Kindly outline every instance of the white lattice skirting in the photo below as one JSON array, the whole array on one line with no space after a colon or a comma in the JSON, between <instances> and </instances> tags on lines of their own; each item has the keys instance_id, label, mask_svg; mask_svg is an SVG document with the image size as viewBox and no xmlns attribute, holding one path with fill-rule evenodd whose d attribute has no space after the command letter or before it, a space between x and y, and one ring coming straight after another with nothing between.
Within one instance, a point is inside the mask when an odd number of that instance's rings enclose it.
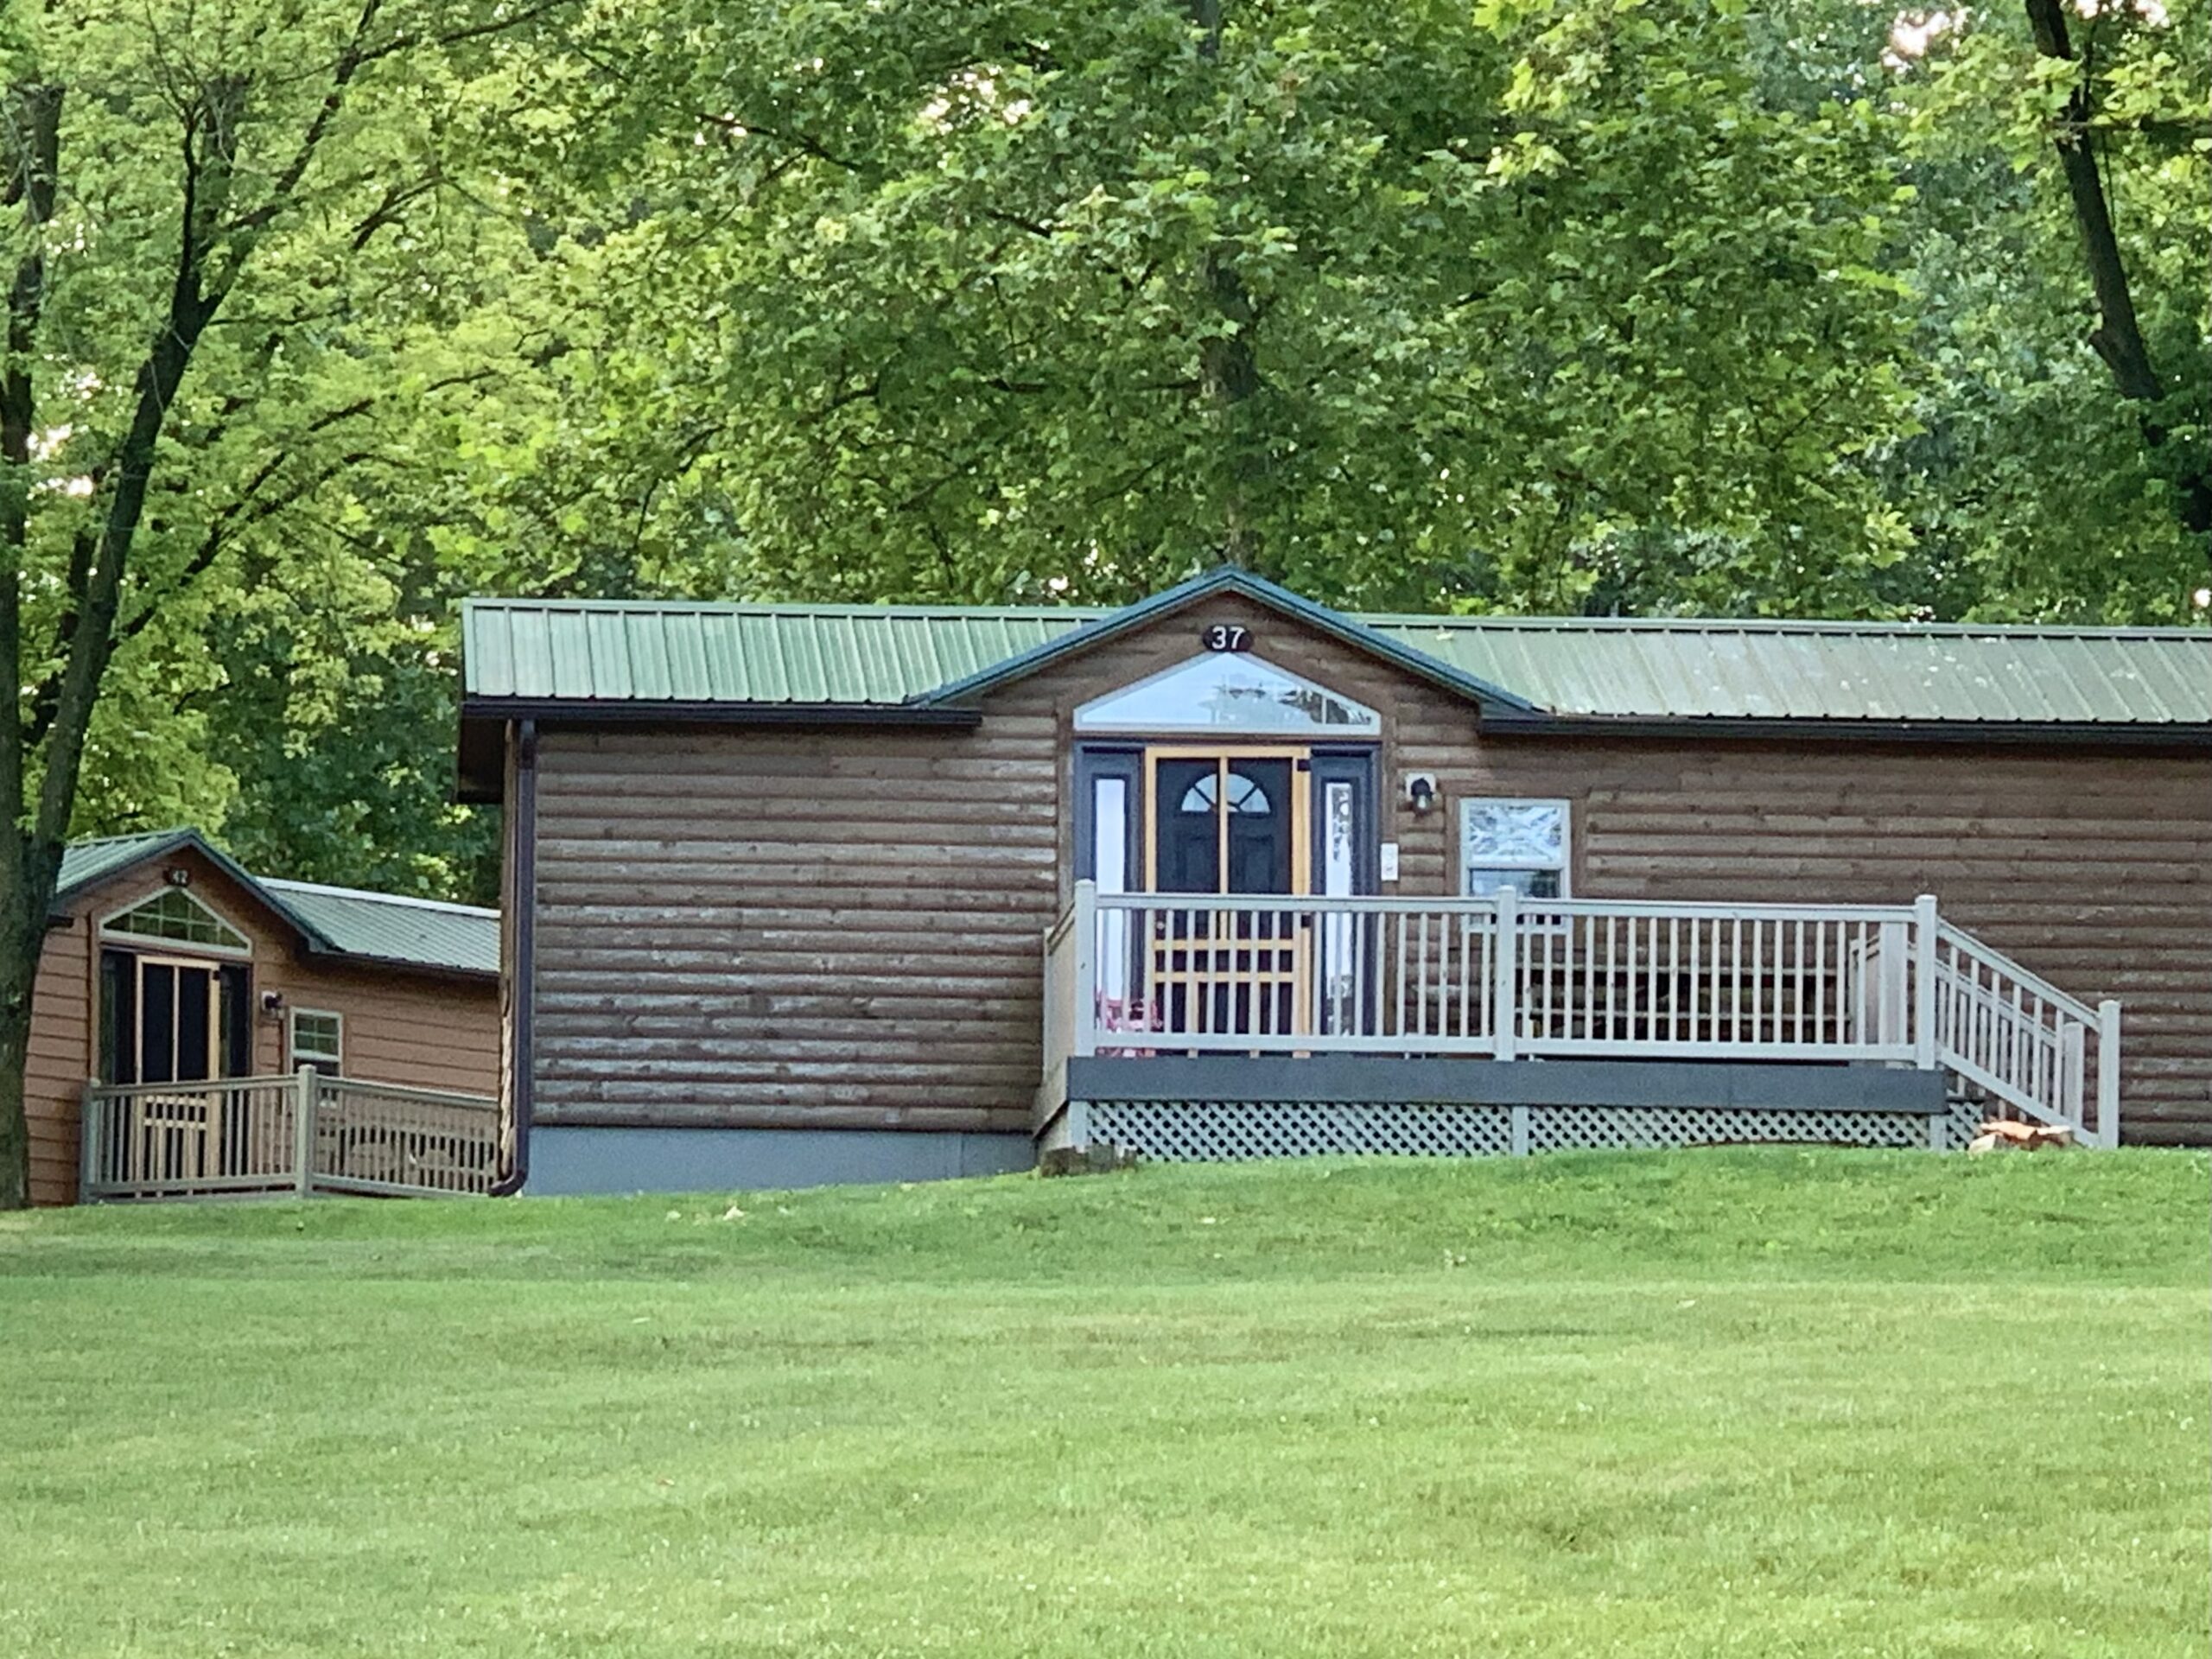
<instances>
[{"instance_id":1,"label":"white lattice skirting","mask_svg":"<svg viewBox=\"0 0 2212 1659\"><path fill-rule=\"evenodd\" d=\"M1784 1110L1738 1108L1529 1106L1122 1101L1087 1103L1083 1140L1141 1157L1175 1161L1211 1161L1326 1154L1459 1156L1578 1149L1637 1149L1732 1144L1784 1143L1956 1149L1972 1135L1980 1113L1961 1104L1942 1117L1872 1110Z\"/></svg>"}]
</instances>

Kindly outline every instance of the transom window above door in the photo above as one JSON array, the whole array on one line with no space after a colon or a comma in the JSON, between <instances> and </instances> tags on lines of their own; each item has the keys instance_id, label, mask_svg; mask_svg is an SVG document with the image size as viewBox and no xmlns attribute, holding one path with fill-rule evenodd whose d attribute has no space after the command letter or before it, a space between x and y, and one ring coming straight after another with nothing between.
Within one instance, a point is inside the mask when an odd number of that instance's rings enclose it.
<instances>
[{"instance_id":1,"label":"transom window above door","mask_svg":"<svg viewBox=\"0 0 2212 1659\"><path fill-rule=\"evenodd\" d=\"M188 944L228 954L251 954L251 942L238 931L191 893L181 888L170 887L137 905L105 918L100 930L108 936Z\"/></svg>"},{"instance_id":2,"label":"transom window above door","mask_svg":"<svg viewBox=\"0 0 2212 1659\"><path fill-rule=\"evenodd\" d=\"M1320 734L1343 738L1379 736L1381 721L1376 711L1248 652L1206 652L1082 705L1074 713L1076 731L1141 734L1224 734L1309 736Z\"/></svg>"}]
</instances>

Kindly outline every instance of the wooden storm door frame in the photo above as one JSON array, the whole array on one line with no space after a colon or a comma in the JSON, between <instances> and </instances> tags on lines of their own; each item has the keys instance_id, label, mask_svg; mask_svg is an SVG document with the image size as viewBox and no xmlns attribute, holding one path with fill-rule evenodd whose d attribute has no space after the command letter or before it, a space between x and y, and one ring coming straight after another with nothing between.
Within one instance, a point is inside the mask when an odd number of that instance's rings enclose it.
<instances>
[{"instance_id":1,"label":"wooden storm door frame","mask_svg":"<svg viewBox=\"0 0 2212 1659\"><path fill-rule=\"evenodd\" d=\"M1379 893L1382 745L1368 740L1240 743L1235 738L1161 740L1109 735L1077 738L1073 752L1073 877L1097 881L1101 894L1147 894L1156 891L1157 843L1154 804L1158 795L1155 759L1290 755L1302 829L1293 853L1294 884L1306 893L1339 897ZM1357 1031L1371 1020L1374 987L1360 985L1360 969L1373 961L1372 921L1335 917L1306 950L1318 1007L1304 1017L1327 1033ZM1147 975L1154 964L1147 917L1114 909L1100 913L1098 1014L1107 1031L1140 1030L1152 1025ZM1311 758L1306 771L1297 766L1300 753Z\"/></svg>"},{"instance_id":2,"label":"wooden storm door frame","mask_svg":"<svg viewBox=\"0 0 2212 1659\"><path fill-rule=\"evenodd\" d=\"M177 1085L175 1096L141 1096L142 1133L149 1141L141 1161L146 1168L162 1170L173 1178L208 1177L224 1169L224 1111L220 1097L207 1086L225 1075L222 1017L224 960L135 951L131 957L133 1004L129 1036L137 1079ZM149 1028L147 986L149 969L168 974L166 1077L148 1079ZM195 976L205 988L201 1019L204 1053L189 1057L185 1049L184 987L188 976ZM184 1076L188 1060L199 1068L197 1077Z\"/></svg>"},{"instance_id":3,"label":"wooden storm door frame","mask_svg":"<svg viewBox=\"0 0 2212 1659\"><path fill-rule=\"evenodd\" d=\"M1228 915L1219 912L1178 913L1166 908L1154 912L1146 967L1151 997L1182 1031L1278 1034L1311 1030L1311 920L1296 909ZM1144 891L1160 896L1160 837L1180 804L1168 800L1158 783L1162 761L1211 761L1214 769L1215 895L1232 895L1230 779L1242 762L1282 761L1288 781L1287 800L1269 804L1288 826L1287 899L1303 899L1311 892L1313 842L1311 808L1312 745L1228 743L1150 743L1144 747Z\"/></svg>"},{"instance_id":4,"label":"wooden storm door frame","mask_svg":"<svg viewBox=\"0 0 2212 1659\"><path fill-rule=\"evenodd\" d=\"M166 969L171 976L167 1021L168 1077L150 1081L186 1084L217 1080L226 1073L222 1049L222 961L137 951L134 956L134 1001L131 1036L136 1070L140 1081L147 1081L148 1025L147 976L149 969ZM185 1022L181 1017L182 988L187 975L197 976L205 984L204 1053L193 1058L200 1069L196 1076L183 1076L187 1057L183 1039Z\"/></svg>"}]
</instances>

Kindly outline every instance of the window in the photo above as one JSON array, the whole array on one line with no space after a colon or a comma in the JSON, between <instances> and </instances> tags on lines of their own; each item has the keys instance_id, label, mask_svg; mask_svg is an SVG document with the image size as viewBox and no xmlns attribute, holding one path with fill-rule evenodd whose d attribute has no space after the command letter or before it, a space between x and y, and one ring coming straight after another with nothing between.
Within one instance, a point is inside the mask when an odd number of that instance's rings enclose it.
<instances>
[{"instance_id":1,"label":"window","mask_svg":"<svg viewBox=\"0 0 2212 1659\"><path fill-rule=\"evenodd\" d=\"M289 1041L292 1069L308 1065L326 1075L339 1076L342 1071L342 1018L338 1013L294 1007L289 1013Z\"/></svg>"},{"instance_id":2,"label":"window","mask_svg":"<svg viewBox=\"0 0 2212 1659\"><path fill-rule=\"evenodd\" d=\"M1230 772L1228 810L1230 814L1264 815L1272 810L1267 793L1259 784L1241 772ZM1211 815L1214 810L1218 787L1217 775L1210 772L1191 785L1181 799L1179 810L1189 814Z\"/></svg>"},{"instance_id":3,"label":"window","mask_svg":"<svg viewBox=\"0 0 2212 1659\"><path fill-rule=\"evenodd\" d=\"M1461 849L1462 892L1470 895L1488 895L1502 887L1511 887L1529 899L1567 898L1571 846L1568 803L1559 801L1470 798L1461 803Z\"/></svg>"},{"instance_id":4,"label":"window","mask_svg":"<svg viewBox=\"0 0 2212 1659\"><path fill-rule=\"evenodd\" d=\"M1380 720L1376 712L1247 652L1207 652L1081 706L1073 718L1076 730L1147 733L1326 734L1341 737L1380 735Z\"/></svg>"},{"instance_id":5,"label":"window","mask_svg":"<svg viewBox=\"0 0 2212 1659\"><path fill-rule=\"evenodd\" d=\"M249 954L251 947L246 938L186 890L174 887L105 920L102 930L109 935L188 944L219 951Z\"/></svg>"}]
</instances>

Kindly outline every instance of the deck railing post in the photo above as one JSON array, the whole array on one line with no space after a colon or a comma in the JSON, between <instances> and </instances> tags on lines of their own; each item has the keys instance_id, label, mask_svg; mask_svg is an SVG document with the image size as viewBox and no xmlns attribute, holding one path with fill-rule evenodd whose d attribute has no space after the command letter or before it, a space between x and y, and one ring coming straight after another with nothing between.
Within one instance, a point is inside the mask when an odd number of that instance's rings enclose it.
<instances>
[{"instance_id":1,"label":"deck railing post","mask_svg":"<svg viewBox=\"0 0 2212 1659\"><path fill-rule=\"evenodd\" d=\"M1908 1016L1909 957L1907 949L1908 930L1904 923L1884 921L1879 927L1876 961L1875 1008L1876 1042L1886 1047L1903 1043Z\"/></svg>"},{"instance_id":2,"label":"deck railing post","mask_svg":"<svg viewBox=\"0 0 2212 1659\"><path fill-rule=\"evenodd\" d=\"M296 1193L303 1198L312 1194L315 1172L318 1074L312 1065L299 1066L295 1077L294 1117L294 1153Z\"/></svg>"},{"instance_id":3,"label":"deck railing post","mask_svg":"<svg viewBox=\"0 0 2212 1659\"><path fill-rule=\"evenodd\" d=\"M83 1086L80 1129L79 1202L86 1202L93 1196L103 1160L101 1155L105 1111L99 1095L100 1084L98 1079L87 1079Z\"/></svg>"},{"instance_id":4,"label":"deck railing post","mask_svg":"<svg viewBox=\"0 0 2212 1659\"><path fill-rule=\"evenodd\" d=\"M1938 928L1937 898L1924 893L1916 898L1913 926L1913 1033L1916 1066L1923 1071L1935 1071L1937 1062L1936 950Z\"/></svg>"},{"instance_id":5,"label":"deck railing post","mask_svg":"<svg viewBox=\"0 0 2212 1659\"><path fill-rule=\"evenodd\" d=\"M1517 1057L1517 943L1518 925L1516 890L1510 887L1499 887L1494 899L1497 947L1495 957L1494 1028L1497 1059L1511 1061Z\"/></svg>"},{"instance_id":6,"label":"deck railing post","mask_svg":"<svg viewBox=\"0 0 2212 1659\"><path fill-rule=\"evenodd\" d=\"M2087 1028L2076 1020L2068 1019L2060 1031L2060 1076L2058 1079L2058 1108L2063 1117L2079 1128L2085 1124L2086 1098L2084 1084Z\"/></svg>"},{"instance_id":7,"label":"deck railing post","mask_svg":"<svg viewBox=\"0 0 2212 1659\"><path fill-rule=\"evenodd\" d=\"M1073 972L1071 990L1073 996L1072 1052L1081 1058L1096 1054L1098 1007L1097 967L1098 931L1097 891L1096 881L1086 878L1075 883L1072 912Z\"/></svg>"},{"instance_id":8,"label":"deck railing post","mask_svg":"<svg viewBox=\"0 0 2212 1659\"><path fill-rule=\"evenodd\" d=\"M2120 1001L2107 998L2097 1004L2098 1023L2096 1145L2108 1148L2118 1147L2120 1128Z\"/></svg>"}]
</instances>

